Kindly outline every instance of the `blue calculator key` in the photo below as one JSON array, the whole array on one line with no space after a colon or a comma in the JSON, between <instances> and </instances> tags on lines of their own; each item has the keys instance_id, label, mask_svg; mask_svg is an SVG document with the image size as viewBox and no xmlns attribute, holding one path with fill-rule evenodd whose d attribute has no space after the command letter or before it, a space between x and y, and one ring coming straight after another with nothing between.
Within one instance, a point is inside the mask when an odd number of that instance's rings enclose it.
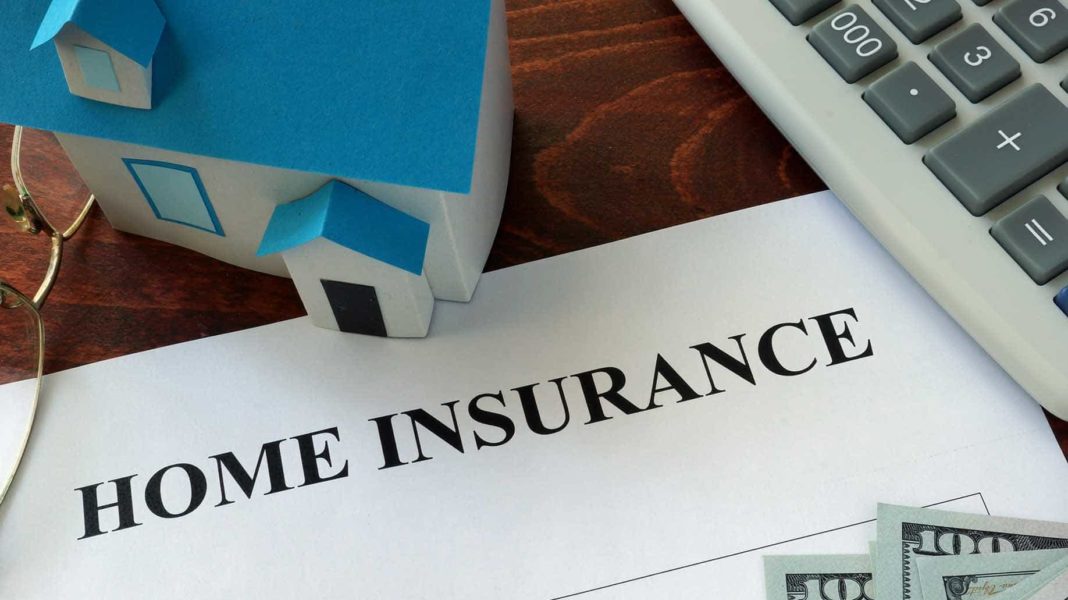
<instances>
[{"instance_id":1,"label":"blue calculator key","mask_svg":"<svg viewBox=\"0 0 1068 600\"><path fill-rule=\"evenodd\" d=\"M1068 286L1059 293L1055 299L1057 306L1068 315Z\"/></svg>"}]
</instances>

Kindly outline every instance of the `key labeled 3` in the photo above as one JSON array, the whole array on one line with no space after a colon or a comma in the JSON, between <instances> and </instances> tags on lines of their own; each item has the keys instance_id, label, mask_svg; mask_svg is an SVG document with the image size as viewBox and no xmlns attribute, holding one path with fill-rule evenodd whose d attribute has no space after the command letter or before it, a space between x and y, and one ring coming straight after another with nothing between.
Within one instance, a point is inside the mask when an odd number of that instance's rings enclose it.
<instances>
[{"instance_id":1,"label":"key labeled 3","mask_svg":"<svg viewBox=\"0 0 1068 600\"><path fill-rule=\"evenodd\" d=\"M1020 77L1021 71L1019 63L1008 54L981 25L973 24L935 47L929 58L972 103L978 103Z\"/></svg>"}]
</instances>

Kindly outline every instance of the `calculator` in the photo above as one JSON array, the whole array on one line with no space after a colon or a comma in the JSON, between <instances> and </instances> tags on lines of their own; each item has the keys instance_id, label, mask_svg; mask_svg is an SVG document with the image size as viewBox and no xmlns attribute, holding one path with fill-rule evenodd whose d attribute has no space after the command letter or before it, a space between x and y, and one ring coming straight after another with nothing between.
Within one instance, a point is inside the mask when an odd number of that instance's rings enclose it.
<instances>
[{"instance_id":1,"label":"calculator","mask_svg":"<svg viewBox=\"0 0 1068 600\"><path fill-rule=\"evenodd\" d=\"M1068 419L1068 8L1059 0L674 0L677 6L750 95L848 208L949 314L1032 396L1059 418Z\"/></svg>"}]
</instances>

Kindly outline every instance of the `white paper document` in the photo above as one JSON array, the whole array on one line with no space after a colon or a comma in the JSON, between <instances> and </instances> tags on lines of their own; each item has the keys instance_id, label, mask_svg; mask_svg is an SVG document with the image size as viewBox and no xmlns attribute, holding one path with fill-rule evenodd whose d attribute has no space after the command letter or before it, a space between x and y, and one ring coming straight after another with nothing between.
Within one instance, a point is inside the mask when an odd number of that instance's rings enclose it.
<instances>
[{"instance_id":1,"label":"white paper document","mask_svg":"<svg viewBox=\"0 0 1068 600\"><path fill-rule=\"evenodd\" d=\"M867 553L877 501L1068 522L1068 468L1038 407L948 318L829 194L819 194L715 218L485 275L472 304L439 304L430 337L421 341L378 339L324 331L298 320L116 359L50 376L23 469L0 513L0 598L383 598L593 600L612 598L755 599L764 597L763 554ZM26 383L0 387L0 437L18 431L28 398Z\"/></svg>"}]
</instances>

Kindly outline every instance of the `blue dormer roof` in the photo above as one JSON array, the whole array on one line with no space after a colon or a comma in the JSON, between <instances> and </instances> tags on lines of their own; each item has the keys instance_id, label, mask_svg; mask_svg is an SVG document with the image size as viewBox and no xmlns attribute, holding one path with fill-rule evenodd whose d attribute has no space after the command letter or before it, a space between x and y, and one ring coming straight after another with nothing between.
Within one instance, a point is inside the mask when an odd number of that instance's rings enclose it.
<instances>
[{"instance_id":1,"label":"blue dormer roof","mask_svg":"<svg viewBox=\"0 0 1068 600\"><path fill-rule=\"evenodd\" d=\"M53 40L67 24L73 24L147 69L156 51L165 22L154 0L53 0L49 6L29 49L35 49Z\"/></svg>"},{"instance_id":2,"label":"blue dormer roof","mask_svg":"<svg viewBox=\"0 0 1068 600\"><path fill-rule=\"evenodd\" d=\"M418 275L422 272L429 232L428 224L379 201L342 182L334 180L307 197L277 207L272 215L257 254L263 256L286 251L321 237L352 250Z\"/></svg>"},{"instance_id":3,"label":"blue dormer roof","mask_svg":"<svg viewBox=\"0 0 1068 600\"><path fill-rule=\"evenodd\" d=\"M215 0L154 0L166 23L153 62L153 110L140 111L70 95L56 52L42 46L32 51L38 29L50 35L55 26L42 24L70 20L81 25L80 11L103 2L96 0L0 0L0 121L37 128L193 154L345 178L370 180L457 193L470 192L490 15L490 0L327 0L312 3L290 0L225 1ZM112 45L119 35L134 35L118 24L122 11L113 12L108 31L93 34Z\"/></svg>"}]
</instances>

